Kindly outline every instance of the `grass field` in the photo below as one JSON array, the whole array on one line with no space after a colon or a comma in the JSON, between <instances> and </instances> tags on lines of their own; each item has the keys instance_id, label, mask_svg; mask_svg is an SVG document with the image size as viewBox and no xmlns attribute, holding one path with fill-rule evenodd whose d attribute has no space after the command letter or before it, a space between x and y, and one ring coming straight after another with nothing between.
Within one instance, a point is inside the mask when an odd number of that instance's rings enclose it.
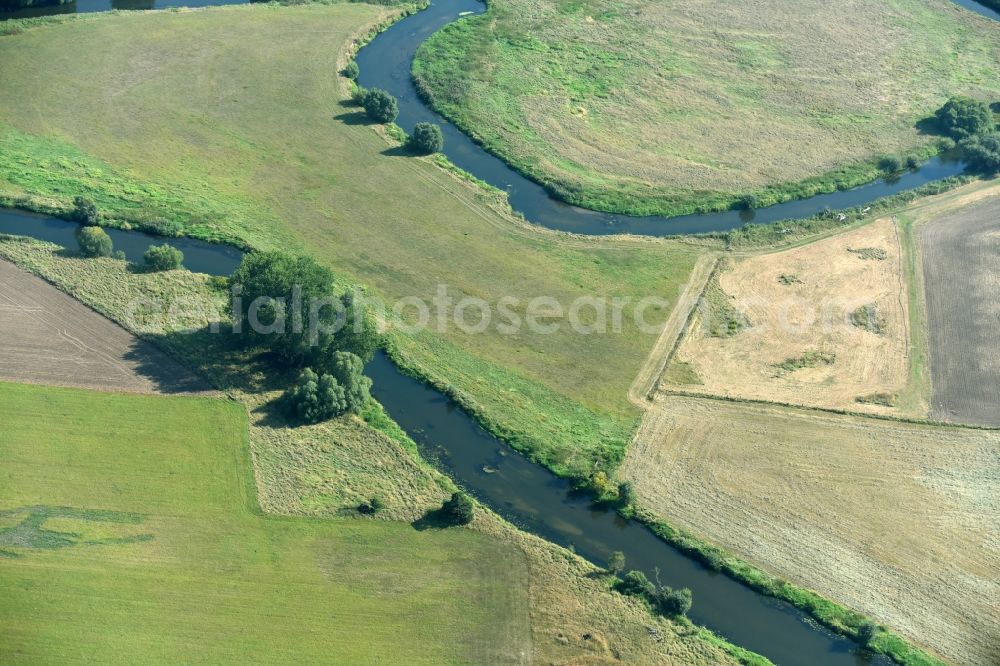
<instances>
[{"instance_id":1,"label":"grass field","mask_svg":"<svg viewBox=\"0 0 1000 666\"><path fill-rule=\"evenodd\" d=\"M179 220L188 233L208 238L232 238L255 247L278 247L307 252L390 303L408 295L430 300L442 283L456 300L470 295L494 304L507 295L526 301L544 295L568 304L578 296L676 297L697 258L700 248L674 241L575 238L535 229L497 211L495 197L456 179L430 161L394 155L383 137L361 122L357 110L337 104L347 92L336 74L346 43L392 13L368 4L330 6L250 7L79 18L36 27L0 39L6 95L0 101L0 194L34 197L35 204L65 205L77 192L89 193L111 218ZM466 396L497 429L518 433L518 443L563 473L589 471L593 463L619 460L639 414L627 400L627 389L656 336L640 333L628 319L619 335L578 335L565 325L557 335L502 335L494 328L475 336L456 329L400 338L398 346L406 362ZM650 310L648 320L663 321L668 313Z\"/></svg>"},{"instance_id":2,"label":"grass field","mask_svg":"<svg viewBox=\"0 0 1000 666\"><path fill-rule=\"evenodd\" d=\"M1000 35L992 21L956 6L949 0L856 0L847 6L812 0L793 3L761 0L750 5L689 0L653 4L636 0L493 0L487 15L452 24L431 38L418 53L414 73L429 92L435 106L491 150L571 202L598 209L643 214L677 214L701 208L729 207L741 194L756 194L761 204L872 180L879 173L875 164L883 155L927 155L933 140L913 127L954 93L994 99L1000 98Z\"/></svg>"},{"instance_id":3,"label":"grass field","mask_svg":"<svg viewBox=\"0 0 1000 666\"><path fill-rule=\"evenodd\" d=\"M888 217L868 225L793 249L731 260L718 272L715 291L709 290L688 333L674 357L673 386L686 391L861 411L891 412L908 379L909 349L907 282L904 278L897 225ZM745 327L730 332L725 325L732 320ZM687 377L680 369L683 365L690 370ZM884 397L878 405L876 395Z\"/></svg>"},{"instance_id":4,"label":"grass field","mask_svg":"<svg viewBox=\"0 0 1000 666\"><path fill-rule=\"evenodd\" d=\"M129 272L123 263L112 259L83 261L67 257L45 242L0 240L0 255L42 276L100 311L150 337L221 386L249 412L249 444L258 499L264 512L272 515L359 518L356 506L376 495L386 504L381 519L411 521L438 506L453 486L415 454L415 447L373 402L360 419L348 418L292 429L266 404L277 395L261 362L230 351L219 337L190 332L208 321L186 321L181 329L163 326L155 316L129 317L132 298L162 299L165 306L194 297L209 303L220 298L205 277L184 272L149 274ZM508 652L473 656L473 661L562 662L611 663L618 660L639 664L717 664L731 661L714 640L651 614L632 599L609 591L606 580L593 575L594 568L564 550L514 528L487 511L480 511L471 527L490 543L501 542L518 550L529 573L519 582L530 606L530 637L523 656ZM370 534L365 523L360 526L358 554L348 553L349 543L340 554L351 563L360 558L372 560L371 566L359 565L333 583L354 587L353 577L366 578L398 563L374 551L391 547ZM338 520L331 524L347 529L345 539L354 539L357 520ZM377 628L373 643L392 639L391 623ZM398 524L386 534L406 538L405 524ZM426 563L438 549L432 542L426 555L412 555ZM14 526L18 520L0 514L0 527ZM487 594L483 608L503 613ZM504 618L515 623L524 621L515 614ZM657 628L658 640L649 634L649 626ZM366 581L360 588L364 594L371 588ZM460 567L455 575L468 574Z\"/></svg>"},{"instance_id":5,"label":"grass field","mask_svg":"<svg viewBox=\"0 0 1000 666\"><path fill-rule=\"evenodd\" d=\"M404 524L263 517L256 508L247 452L246 418L242 406L217 400L106 394L0 383L0 411L4 425L0 498L7 522L41 514L52 517L16 531L0 531L0 544L8 557L0 558L0 607L5 618L0 649L4 663L50 663L136 661L164 663L238 661L296 663L336 658L351 663L378 661L437 664L517 660L528 645L524 561L517 549L467 530L421 533ZM101 512L113 512L120 522L103 522ZM60 506L88 513L60 516Z\"/></svg>"},{"instance_id":6,"label":"grass field","mask_svg":"<svg viewBox=\"0 0 1000 666\"><path fill-rule=\"evenodd\" d=\"M1000 534L995 485L1000 469L1000 433L826 414L807 410L675 396L660 396L652 406L639 436L630 449L620 474L635 483L640 502L674 525L700 535L773 573L868 615L955 664L994 664L1000 656L1000 614L994 602L1000 592L997 554Z\"/></svg>"}]
</instances>

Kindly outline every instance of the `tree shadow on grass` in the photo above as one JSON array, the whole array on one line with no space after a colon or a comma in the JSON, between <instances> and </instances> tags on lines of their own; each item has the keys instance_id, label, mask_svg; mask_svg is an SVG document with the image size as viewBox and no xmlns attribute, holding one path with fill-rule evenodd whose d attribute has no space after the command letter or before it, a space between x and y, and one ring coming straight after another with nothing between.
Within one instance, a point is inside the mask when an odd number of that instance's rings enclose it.
<instances>
[{"instance_id":1,"label":"tree shadow on grass","mask_svg":"<svg viewBox=\"0 0 1000 666\"><path fill-rule=\"evenodd\" d=\"M403 145L399 146L392 147L381 151L381 155L393 157L410 157L415 154Z\"/></svg>"},{"instance_id":2,"label":"tree shadow on grass","mask_svg":"<svg viewBox=\"0 0 1000 666\"><path fill-rule=\"evenodd\" d=\"M353 112L342 113L334 116L334 119L342 122L347 125L363 125L374 124L363 111L355 111Z\"/></svg>"},{"instance_id":3,"label":"tree shadow on grass","mask_svg":"<svg viewBox=\"0 0 1000 666\"><path fill-rule=\"evenodd\" d=\"M424 516L411 523L412 527L419 531L424 531L430 529L444 529L454 527L454 524L444 507L428 511Z\"/></svg>"},{"instance_id":4,"label":"tree shadow on grass","mask_svg":"<svg viewBox=\"0 0 1000 666\"><path fill-rule=\"evenodd\" d=\"M293 371L286 368L270 353L245 348L226 325L222 324L217 327L208 326L195 330L143 335L144 342L153 345L211 386L219 390L238 390L250 393L270 392L285 388ZM156 366L157 359L143 357L143 350L138 350L133 360L138 360L142 372L156 381L158 370Z\"/></svg>"}]
</instances>

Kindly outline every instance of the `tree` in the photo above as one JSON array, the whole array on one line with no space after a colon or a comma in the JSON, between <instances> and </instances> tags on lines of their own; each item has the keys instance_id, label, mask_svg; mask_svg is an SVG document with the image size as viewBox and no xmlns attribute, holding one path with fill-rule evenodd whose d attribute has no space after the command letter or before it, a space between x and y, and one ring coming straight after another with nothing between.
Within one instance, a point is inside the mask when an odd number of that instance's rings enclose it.
<instances>
[{"instance_id":1,"label":"tree","mask_svg":"<svg viewBox=\"0 0 1000 666\"><path fill-rule=\"evenodd\" d=\"M368 117L377 122L385 124L393 122L398 115L398 106L394 97L383 89L369 89L365 94L363 99L362 104Z\"/></svg>"},{"instance_id":2,"label":"tree","mask_svg":"<svg viewBox=\"0 0 1000 666\"><path fill-rule=\"evenodd\" d=\"M636 497L634 488L634 484L630 481L624 481L618 484L618 493L619 503L623 506L628 507L632 505L636 502Z\"/></svg>"},{"instance_id":3,"label":"tree","mask_svg":"<svg viewBox=\"0 0 1000 666\"><path fill-rule=\"evenodd\" d=\"M620 551L614 551L610 556L605 570L609 573L617 576L623 571L626 563L624 554Z\"/></svg>"},{"instance_id":4,"label":"tree","mask_svg":"<svg viewBox=\"0 0 1000 666\"><path fill-rule=\"evenodd\" d=\"M352 80L356 80L360 73L359 67L355 61L351 60L345 67L342 73L347 78Z\"/></svg>"},{"instance_id":5,"label":"tree","mask_svg":"<svg viewBox=\"0 0 1000 666\"><path fill-rule=\"evenodd\" d=\"M407 138L407 146L414 151L423 154L430 154L442 151L444 143L443 135L439 126L432 123L423 122L415 124L413 134Z\"/></svg>"},{"instance_id":6,"label":"tree","mask_svg":"<svg viewBox=\"0 0 1000 666\"><path fill-rule=\"evenodd\" d=\"M344 390L330 374L319 375L307 367L301 372L297 381L284 394L282 400L286 413L292 418L305 423L317 423L340 415L347 411L347 399Z\"/></svg>"},{"instance_id":7,"label":"tree","mask_svg":"<svg viewBox=\"0 0 1000 666\"><path fill-rule=\"evenodd\" d=\"M337 351L332 354L330 366L330 373L344 390L347 410L356 413L360 413L370 397L371 380L364 375L364 364L361 358L351 352L343 351Z\"/></svg>"},{"instance_id":8,"label":"tree","mask_svg":"<svg viewBox=\"0 0 1000 666\"><path fill-rule=\"evenodd\" d=\"M267 347L291 365L315 367L330 373L333 352L340 350L352 352L364 360L370 359L379 343L378 335L367 313L349 296L338 297L333 294L333 274L310 258L289 256L278 251L246 254L230 280L235 295L233 316L234 330L250 345Z\"/></svg>"},{"instance_id":9,"label":"tree","mask_svg":"<svg viewBox=\"0 0 1000 666\"><path fill-rule=\"evenodd\" d=\"M989 105L983 102L963 97L951 97L936 113L936 119L939 127L942 132L957 139L961 139L991 131L995 128L994 117Z\"/></svg>"},{"instance_id":10,"label":"tree","mask_svg":"<svg viewBox=\"0 0 1000 666\"><path fill-rule=\"evenodd\" d=\"M99 218L98 210L95 203L91 200L82 196L76 196L74 202L73 219L85 225L90 226L97 225Z\"/></svg>"},{"instance_id":11,"label":"tree","mask_svg":"<svg viewBox=\"0 0 1000 666\"><path fill-rule=\"evenodd\" d=\"M155 272L173 270L180 268L183 261L183 253L179 250L167 244L161 245L151 245L144 254L144 264L147 270Z\"/></svg>"},{"instance_id":12,"label":"tree","mask_svg":"<svg viewBox=\"0 0 1000 666\"><path fill-rule=\"evenodd\" d=\"M653 600L655 606L659 612L668 617L679 617L687 614L692 605L692 595L690 590L686 588L675 590L665 586L656 592Z\"/></svg>"},{"instance_id":13,"label":"tree","mask_svg":"<svg viewBox=\"0 0 1000 666\"><path fill-rule=\"evenodd\" d=\"M474 506L471 498L463 492L459 491L454 493L448 500L443 503L441 510L441 514L450 524L457 525L465 525L472 521L474 517Z\"/></svg>"},{"instance_id":14,"label":"tree","mask_svg":"<svg viewBox=\"0 0 1000 666\"><path fill-rule=\"evenodd\" d=\"M643 572L636 570L632 570L627 573L622 580L617 583L615 587L620 593L638 596L652 596L655 592L655 586L648 579Z\"/></svg>"},{"instance_id":15,"label":"tree","mask_svg":"<svg viewBox=\"0 0 1000 666\"><path fill-rule=\"evenodd\" d=\"M960 143L971 166L976 169L988 174L1000 172L1000 132L992 132L969 138Z\"/></svg>"},{"instance_id":16,"label":"tree","mask_svg":"<svg viewBox=\"0 0 1000 666\"><path fill-rule=\"evenodd\" d=\"M865 622L858 628L857 637L858 642L865 647L869 647L877 632L877 628L872 622Z\"/></svg>"},{"instance_id":17,"label":"tree","mask_svg":"<svg viewBox=\"0 0 1000 666\"><path fill-rule=\"evenodd\" d=\"M113 243L110 237L102 228L94 226L83 226L78 229L76 233L76 238L82 255L86 257L108 257L112 255L113 247Z\"/></svg>"}]
</instances>

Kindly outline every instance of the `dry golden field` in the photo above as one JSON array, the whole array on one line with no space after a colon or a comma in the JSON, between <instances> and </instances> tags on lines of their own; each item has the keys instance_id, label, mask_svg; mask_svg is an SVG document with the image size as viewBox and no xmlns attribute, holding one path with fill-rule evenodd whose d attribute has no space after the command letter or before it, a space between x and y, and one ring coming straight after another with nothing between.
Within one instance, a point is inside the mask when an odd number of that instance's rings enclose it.
<instances>
[{"instance_id":1,"label":"dry golden field","mask_svg":"<svg viewBox=\"0 0 1000 666\"><path fill-rule=\"evenodd\" d=\"M640 501L673 524L699 534L771 572L864 613L955 664L982 665L1000 661L1000 496L1000 432L911 424L798 409L678 396L661 396L652 403L620 474L635 483Z\"/></svg>"},{"instance_id":2,"label":"dry golden field","mask_svg":"<svg viewBox=\"0 0 1000 666\"><path fill-rule=\"evenodd\" d=\"M897 226L892 219L883 219L869 225L807 245L788 250L724 262L709 287L666 376L667 385L691 392L824 407L879 412L893 411L887 404L906 385L909 360L907 286L901 270L901 246ZM744 328L727 329L727 320L742 319Z\"/></svg>"}]
</instances>

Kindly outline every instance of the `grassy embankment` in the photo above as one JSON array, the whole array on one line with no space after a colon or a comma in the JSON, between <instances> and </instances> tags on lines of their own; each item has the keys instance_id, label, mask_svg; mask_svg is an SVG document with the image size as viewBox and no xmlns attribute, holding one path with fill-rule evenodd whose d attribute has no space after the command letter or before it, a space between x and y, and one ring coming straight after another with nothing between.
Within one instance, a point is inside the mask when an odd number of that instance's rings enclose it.
<instances>
[{"instance_id":1,"label":"grassy embankment","mask_svg":"<svg viewBox=\"0 0 1000 666\"><path fill-rule=\"evenodd\" d=\"M376 660L432 664L490 660L527 642L526 563L516 548L472 531L417 532L406 524L264 516L256 506L247 445L247 421L243 407L222 400L125 395L0 383L0 419L4 424L0 500L4 511L0 528L0 608L6 620L0 648L3 663L22 663L129 660L150 663L261 661L290 664L336 658L355 663ZM28 515L49 516L40 524L21 523Z\"/></svg>"},{"instance_id":2,"label":"grassy embankment","mask_svg":"<svg viewBox=\"0 0 1000 666\"><path fill-rule=\"evenodd\" d=\"M64 206L78 192L92 196L112 224L127 220L153 226L179 225L184 233L261 248L279 247L310 254L390 303L409 295L430 301L442 283L456 300L471 295L495 305L505 295L521 299L518 313L535 296L552 296L567 305L580 296L675 299L701 249L697 245L665 240L576 238L535 229L503 213L496 196L448 175L430 160L397 155L353 107L338 105L348 92L336 73L345 61L343 43L364 36L368 26L388 19L395 10L352 4L279 8L262 6L61 20L0 39L5 85L13 92L0 100L0 191L10 201L25 196L36 206ZM627 400L627 388L654 340L626 319L621 334L579 336L564 323L559 333L502 335L494 329L472 336L450 326L447 333L394 334L398 360L452 391L496 430L560 473L588 475L595 464L609 468L619 461L640 414ZM649 321L662 321L668 313L649 310Z\"/></svg>"},{"instance_id":3,"label":"grassy embankment","mask_svg":"<svg viewBox=\"0 0 1000 666\"><path fill-rule=\"evenodd\" d=\"M936 151L934 139L914 127L953 93L995 99L1000 91L1000 38L995 23L944 0L900 0L853 3L849 13L830 3L766 1L747 11L743 6L689 1L661 4L600 0L493 0L486 15L455 22L430 38L418 52L413 72L435 106L493 152L567 201L600 210L665 215L727 208L748 194L757 206L869 182L880 174L878 163L883 156L924 158Z\"/></svg>"}]
</instances>

